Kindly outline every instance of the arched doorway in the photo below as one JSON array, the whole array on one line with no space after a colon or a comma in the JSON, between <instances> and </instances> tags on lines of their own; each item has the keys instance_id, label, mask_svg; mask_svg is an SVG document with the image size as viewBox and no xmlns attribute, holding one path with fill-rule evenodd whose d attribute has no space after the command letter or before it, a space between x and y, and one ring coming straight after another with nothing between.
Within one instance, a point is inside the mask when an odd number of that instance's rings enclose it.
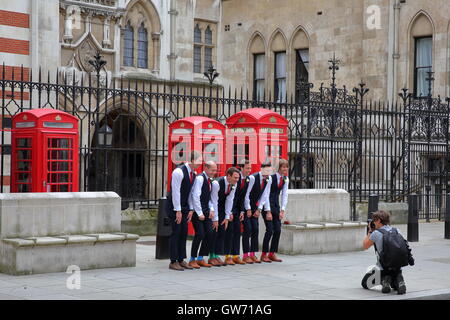
<instances>
[{"instance_id":1,"label":"arched doorway","mask_svg":"<svg viewBox=\"0 0 450 320\"><path fill-rule=\"evenodd\" d=\"M122 110L113 110L99 122L98 131L94 134L92 142L92 153L90 158L88 171L89 177L89 191L113 191L120 195L122 199L122 210L128 207L129 202L147 199L148 190L147 189L146 166L146 159L147 143L144 134L134 116L127 113Z\"/></svg>"}]
</instances>

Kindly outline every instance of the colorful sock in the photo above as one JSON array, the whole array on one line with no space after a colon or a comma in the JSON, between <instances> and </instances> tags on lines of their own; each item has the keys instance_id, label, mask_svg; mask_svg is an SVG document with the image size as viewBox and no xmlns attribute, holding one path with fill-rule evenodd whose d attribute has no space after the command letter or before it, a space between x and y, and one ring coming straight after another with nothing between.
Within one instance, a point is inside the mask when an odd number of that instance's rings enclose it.
<instances>
[{"instance_id":1,"label":"colorful sock","mask_svg":"<svg viewBox=\"0 0 450 320\"><path fill-rule=\"evenodd\" d=\"M271 256L273 256L274 252L270 252L269 254L269 258Z\"/></svg>"},{"instance_id":2,"label":"colorful sock","mask_svg":"<svg viewBox=\"0 0 450 320\"><path fill-rule=\"evenodd\" d=\"M240 256L238 255L233 255L233 258L238 258Z\"/></svg>"},{"instance_id":3,"label":"colorful sock","mask_svg":"<svg viewBox=\"0 0 450 320\"><path fill-rule=\"evenodd\" d=\"M209 256L209 259L214 259L215 257L215 256L212 252Z\"/></svg>"},{"instance_id":4,"label":"colorful sock","mask_svg":"<svg viewBox=\"0 0 450 320\"><path fill-rule=\"evenodd\" d=\"M255 252L251 252L250 255L251 257L255 256Z\"/></svg>"},{"instance_id":5,"label":"colorful sock","mask_svg":"<svg viewBox=\"0 0 450 320\"><path fill-rule=\"evenodd\" d=\"M266 252L262 252L262 255L260 256L266 256Z\"/></svg>"},{"instance_id":6,"label":"colorful sock","mask_svg":"<svg viewBox=\"0 0 450 320\"><path fill-rule=\"evenodd\" d=\"M249 254L248 253L244 253L243 256L243 258L245 258L249 256Z\"/></svg>"},{"instance_id":7,"label":"colorful sock","mask_svg":"<svg viewBox=\"0 0 450 320\"><path fill-rule=\"evenodd\" d=\"M196 258L195 257L191 257L189 261L191 262L196 260Z\"/></svg>"},{"instance_id":8,"label":"colorful sock","mask_svg":"<svg viewBox=\"0 0 450 320\"><path fill-rule=\"evenodd\" d=\"M225 255L225 258L228 259L232 257L231 255Z\"/></svg>"},{"instance_id":9,"label":"colorful sock","mask_svg":"<svg viewBox=\"0 0 450 320\"><path fill-rule=\"evenodd\" d=\"M199 261L203 260L203 256L199 256L198 258L197 256L197 261Z\"/></svg>"}]
</instances>

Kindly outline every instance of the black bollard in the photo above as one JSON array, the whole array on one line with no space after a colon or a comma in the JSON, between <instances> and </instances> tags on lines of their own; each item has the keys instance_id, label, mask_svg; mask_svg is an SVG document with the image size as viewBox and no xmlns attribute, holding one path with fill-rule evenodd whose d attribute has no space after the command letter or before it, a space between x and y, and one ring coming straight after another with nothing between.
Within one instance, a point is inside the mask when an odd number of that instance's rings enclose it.
<instances>
[{"instance_id":1,"label":"black bollard","mask_svg":"<svg viewBox=\"0 0 450 320\"><path fill-rule=\"evenodd\" d=\"M449 192L446 196L446 207L445 224L445 239L450 239L450 194Z\"/></svg>"},{"instance_id":2,"label":"black bollard","mask_svg":"<svg viewBox=\"0 0 450 320\"><path fill-rule=\"evenodd\" d=\"M169 259L170 255L169 241L172 230L172 226L170 220L167 216L166 211L166 207L167 199L162 197L159 201L158 212L157 227L156 244L156 248L155 259Z\"/></svg>"},{"instance_id":3,"label":"black bollard","mask_svg":"<svg viewBox=\"0 0 450 320\"><path fill-rule=\"evenodd\" d=\"M373 194L369 196L368 207L368 212L367 221L368 223L372 221L372 216L377 210L378 212L379 196L375 194ZM369 230L369 226L367 226L366 231L367 234Z\"/></svg>"},{"instance_id":4,"label":"black bollard","mask_svg":"<svg viewBox=\"0 0 450 320\"><path fill-rule=\"evenodd\" d=\"M416 194L410 194L412 195L408 195L408 215L407 236L407 240L410 242L418 242L419 240L419 235L418 212L418 195Z\"/></svg>"}]
</instances>

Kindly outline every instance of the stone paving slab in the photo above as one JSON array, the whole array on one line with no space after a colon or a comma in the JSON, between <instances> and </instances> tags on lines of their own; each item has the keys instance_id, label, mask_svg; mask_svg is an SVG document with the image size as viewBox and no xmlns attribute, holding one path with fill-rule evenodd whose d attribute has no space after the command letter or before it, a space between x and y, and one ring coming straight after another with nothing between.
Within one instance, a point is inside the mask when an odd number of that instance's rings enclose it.
<instances>
[{"instance_id":1,"label":"stone paving slab","mask_svg":"<svg viewBox=\"0 0 450 320\"><path fill-rule=\"evenodd\" d=\"M411 244L417 265L403 269L407 288L407 295L399 296L394 292L384 295L379 286L367 291L361 288L360 281L369 266L374 265L376 261L373 249L367 251L331 254L290 256L280 255L283 263L260 264L233 266L177 272L168 269L168 260L155 260L155 245L137 244L137 264L135 268L102 269L81 271L81 289L68 290L66 284L69 274L63 273L55 273L24 276L15 276L0 274L0 299L37 299L50 300L63 299L128 300L141 299L164 300L168 299L181 300L255 300L326 300L349 299L389 300L406 299L429 299L435 297L439 299L450 299L450 278L448 274L450 267L450 240L444 240L444 223L420 223L420 242ZM154 241L154 237L142 237L139 241ZM400 225L400 230L405 236L407 225ZM188 241L188 253L191 247Z\"/></svg>"}]
</instances>

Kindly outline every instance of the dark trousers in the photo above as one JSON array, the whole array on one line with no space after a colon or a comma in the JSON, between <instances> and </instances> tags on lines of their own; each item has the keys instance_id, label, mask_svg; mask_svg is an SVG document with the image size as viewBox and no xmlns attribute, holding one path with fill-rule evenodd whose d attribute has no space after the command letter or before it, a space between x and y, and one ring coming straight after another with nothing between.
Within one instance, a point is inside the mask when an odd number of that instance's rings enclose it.
<instances>
[{"instance_id":1,"label":"dark trousers","mask_svg":"<svg viewBox=\"0 0 450 320\"><path fill-rule=\"evenodd\" d=\"M191 252L191 257L197 257L197 252L199 256L208 256L210 251L213 235L212 220L208 217L210 212L203 212L205 217L203 221L199 219L196 213L193 214L192 221L195 232L195 235L192 243Z\"/></svg>"},{"instance_id":2,"label":"dark trousers","mask_svg":"<svg viewBox=\"0 0 450 320\"><path fill-rule=\"evenodd\" d=\"M274 253L278 252L278 249L281 232L281 222L280 217L278 212L272 212L272 221L268 221L266 218L266 212L263 212L262 214L266 228L266 231L264 237L262 251L266 253L270 252L274 252ZM269 246L270 243L270 248Z\"/></svg>"},{"instance_id":3,"label":"dark trousers","mask_svg":"<svg viewBox=\"0 0 450 320\"><path fill-rule=\"evenodd\" d=\"M228 255L239 255L240 253L240 247L241 227L241 223L239 220L239 213L233 213L233 221L228 224L228 227L226 231L225 238L225 254Z\"/></svg>"},{"instance_id":4,"label":"dark trousers","mask_svg":"<svg viewBox=\"0 0 450 320\"><path fill-rule=\"evenodd\" d=\"M218 231L213 233L212 247L210 252L219 255L223 255L224 253L225 236L226 232L225 227L222 223L224 221L225 217L225 213L223 212L224 213L219 212L218 229Z\"/></svg>"},{"instance_id":5,"label":"dark trousers","mask_svg":"<svg viewBox=\"0 0 450 320\"><path fill-rule=\"evenodd\" d=\"M182 219L180 224L175 223L176 216L176 212L172 210L168 215L172 222L172 232L169 240L170 254L170 258L171 262L179 261L179 262L183 261L186 257L186 242L187 238L188 228L187 220L188 212L182 212Z\"/></svg>"},{"instance_id":6,"label":"dark trousers","mask_svg":"<svg viewBox=\"0 0 450 320\"><path fill-rule=\"evenodd\" d=\"M244 219L244 232L242 237L243 253L253 252L257 252L259 249L258 243L259 225L259 221L258 223L259 218L252 217L248 218L245 212ZM254 212L252 210L252 215Z\"/></svg>"},{"instance_id":7,"label":"dark trousers","mask_svg":"<svg viewBox=\"0 0 450 320\"><path fill-rule=\"evenodd\" d=\"M397 269L395 270L381 270L381 280L382 280L388 276L390 277L390 286L395 289L397 290L398 288L398 283L399 281L403 281L402 271L401 269Z\"/></svg>"}]
</instances>

